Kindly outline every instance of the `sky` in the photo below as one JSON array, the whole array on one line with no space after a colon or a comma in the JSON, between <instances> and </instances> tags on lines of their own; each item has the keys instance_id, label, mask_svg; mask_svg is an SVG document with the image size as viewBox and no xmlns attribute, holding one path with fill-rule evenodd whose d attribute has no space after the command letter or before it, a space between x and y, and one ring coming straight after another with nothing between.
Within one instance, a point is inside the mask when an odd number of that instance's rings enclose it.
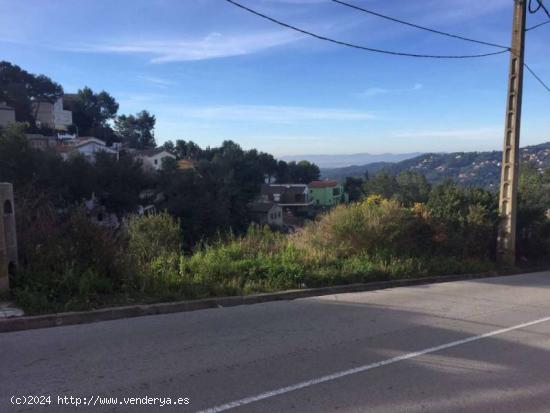
<instances>
[{"instance_id":1,"label":"sky","mask_svg":"<svg viewBox=\"0 0 550 413\"><path fill-rule=\"evenodd\" d=\"M508 53L479 59L441 60L407 58L370 53L321 41L273 24L221 0L0 0L0 59L9 61L31 72L45 74L62 85L68 94L88 85L95 91L107 90L120 104L119 114L135 113L145 108L157 118L155 134L158 143L178 139L192 140L203 146L215 146L230 138L247 149L256 148L278 156L304 154L398 153L436 151L441 152L501 149L509 60ZM474 54L498 51L494 48L442 37L371 16L327 0L239 0L242 4L286 22L324 36L369 47L416 53L439 54ZM510 44L513 0L348 0L354 4L432 28L500 44ZM522 146L550 141L550 94L526 72L522 126ZM526 62L550 84L550 24L527 33ZM528 26L544 21L543 14L528 15Z\"/></svg>"}]
</instances>

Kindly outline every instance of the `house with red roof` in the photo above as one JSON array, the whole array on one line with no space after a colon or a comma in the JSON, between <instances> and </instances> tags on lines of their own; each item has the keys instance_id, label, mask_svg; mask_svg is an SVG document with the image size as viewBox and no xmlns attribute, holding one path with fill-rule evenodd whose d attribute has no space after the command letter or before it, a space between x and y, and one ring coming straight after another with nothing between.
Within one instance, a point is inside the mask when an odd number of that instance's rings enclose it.
<instances>
[{"instance_id":1,"label":"house with red roof","mask_svg":"<svg viewBox=\"0 0 550 413\"><path fill-rule=\"evenodd\" d=\"M331 207L343 202L347 202L347 195L344 191L343 186L334 180L324 180L320 181L313 181L308 185L309 193L309 198L315 206L324 207Z\"/></svg>"}]
</instances>

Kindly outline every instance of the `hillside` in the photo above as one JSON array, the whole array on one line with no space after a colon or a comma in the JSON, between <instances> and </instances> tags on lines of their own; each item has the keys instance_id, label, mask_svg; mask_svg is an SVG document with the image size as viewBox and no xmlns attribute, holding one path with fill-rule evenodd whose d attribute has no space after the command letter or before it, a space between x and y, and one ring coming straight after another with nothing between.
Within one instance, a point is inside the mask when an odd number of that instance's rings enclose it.
<instances>
[{"instance_id":1,"label":"hillside","mask_svg":"<svg viewBox=\"0 0 550 413\"><path fill-rule=\"evenodd\" d=\"M406 171L418 171L424 174L431 183L438 183L449 178L464 186L479 186L491 189L496 189L500 178L500 169L502 152L498 151L478 152L432 153L424 154L416 157L395 163L381 162L349 167L325 169L321 170L322 177L343 181L347 176L362 177L367 170L371 175L383 170L396 174ZM535 163L542 169L550 167L550 142L526 147L521 149L521 157L523 161Z\"/></svg>"}]
</instances>

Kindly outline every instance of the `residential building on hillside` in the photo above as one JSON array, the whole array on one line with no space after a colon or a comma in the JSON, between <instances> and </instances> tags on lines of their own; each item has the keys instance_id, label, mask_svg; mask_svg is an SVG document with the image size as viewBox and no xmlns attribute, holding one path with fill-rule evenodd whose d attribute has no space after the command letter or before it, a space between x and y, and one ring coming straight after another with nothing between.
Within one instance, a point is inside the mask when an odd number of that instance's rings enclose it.
<instances>
[{"instance_id":1,"label":"residential building on hillside","mask_svg":"<svg viewBox=\"0 0 550 413\"><path fill-rule=\"evenodd\" d=\"M311 218L316 214L312 207L313 203L309 198L309 191L307 185L303 184L264 184L261 189L260 202L272 202L283 208L284 212L291 212L293 215Z\"/></svg>"},{"instance_id":2,"label":"residential building on hillside","mask_svg":"<svg viewBox=\"0 0 550 413\"><path fill-rule=\"evenodd\" d=\"M63 108L63 98L59 98L56 102L52 103L48 102L33 102L33 108L36 112L36 121L41 126L52 128L52 129L66 131L72 123L72 112Z\"/></svg>"},{"instance_id":3,"label":"residential building on hillside","mask_svg":"<svg viewBox=\"0 0 550 413\"><path fill-rule=\"evenodd\" d=\"M249 212L251 217L252 221L260 225L266 225L279 227L283 226L283 209L278 205L272 202L256 202L248 205Z\"/></svg>"},{"instance_id":4,"label":"residential building on hillside","mask_svg":"<svg viewBox=\"0 0 550 413\"><path fill-rule=\"evenodd\" d=\"M41 150L54 149L58 143L56 137L49 136L45 136L41 134L25 134L28 140L31 147L35 149Z\"/></svg>"},{"instance_id":5,"label":"residential building on hillside","mask_svg":"<svg viewBox=\"0 0 550 413\"><path fill-rule=\"evenodd\" d=\"M14 108L9 106L4 102L0 102L0 127L5 127L16 122L15 114L15 110Z\"/></svg>"},{"instance_id":6,"label":"residential building on hillside","mask_svg":"<svg viewBox=\"0 0 550 413\"><path fill-rule=\"evenodd\" d=\"M57 145L56 149L64 159L66 159L73 154L80 154L85 156L89 161L94 162L96 154L99 152L105 152L114 156L118 159L119 155L119 151L115 148L107 146L105 142L99 139L92 137L83 137L72 140L69 143Z\"/></svg>"},{"instance_id":7,"label":"residential building on hillside","mask_svg":"<svg viewBox=\"0 0 550 413\"><path fill-rule=\"evenodd\" d=\"M309 198L308 186L304 184L266 184L262 186L261 193L261 200L264 202L273 202L282 207L307 206L311 205L312 203Z\"/></svg>"},{"instance_id":8,"label":"residential building on hillside","mask_svg":"<svg viewBox=\"0 0 550 413\"><path fill-rule=\"evenodd\" d=\"M149 169L150 168L157 171L161 169L163 160L167 158L171 158L175 160L176 156L167 151L163 149L148 149L144 150L137 150L134 152L138 158L140 158L143 162L144 167Z\"/></svg>"},{"instance_id":9,"label":"residential building on hillside","mask_svg":"<svg viewBox=\"0 0 550 413\"><path fill-rule=\"evenodd\" d=\"M342 202L347 202L347 195L344 191L343 186L336 181L332 180L325 180L323 181L314 181L309 184L309 198L311 199L315 206L326 207L331 207Z\"/></svg>"}]
</instances>

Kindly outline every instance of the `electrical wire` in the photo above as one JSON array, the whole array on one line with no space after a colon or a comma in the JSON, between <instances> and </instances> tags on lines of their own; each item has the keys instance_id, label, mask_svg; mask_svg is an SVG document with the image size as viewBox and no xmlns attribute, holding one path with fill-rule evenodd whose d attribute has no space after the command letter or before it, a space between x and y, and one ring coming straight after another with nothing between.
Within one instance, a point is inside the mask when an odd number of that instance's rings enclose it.
<instances>
[{"instance_id":1,"label":"electrical wire","mask_svg":"<svg viewBox=\"0 0 550 413\"><path fill-rule=\"evenodd\" d=\"M337 40L320 35L314 33L283 22L245 6L233 0L225 0L229 3L257 16L270 21L281 26L318 39L340 45L371 52L397 56L420 58L445 59L457 59L478 58L492 56L506 53L511 49L507 48L500 51L481 54L465 55L439 55L419 54L403 52L392 51L374 48L359 45Z\"/></svg>"},{"instance_id":2,"label":"electrical wire","mask_svg":"<svg viewBox=\"0 0 550 413\"><path fill-rule=\"evenodd\" d=\"M538 28L545 25L550 23L550 20L548 20L546 21L541 23L533 26L526 29L526 31L530 31Z\"/></svg>"},{"instance_id":3,"label":"electrical wire","mask_svg":"<svg viewBox=\"0 0 550 413\"><path fill-rule=\"evenodd\" d=\"M530 0L528 5L528 9L531 14L535 14L536 13L542 8L542 4L541 2L537 0L538 6L535 8L534 9L532 5L534 1Z\"/></svg>"},{"instance_id":4,"label":"electrical wire","mask_svg":"<svg viewBox=\"0 0 550 413\"><path fill-rule=\"evenodd\" d=\"M525 67L537 81L549 92L550 92L550 86L549 86L530 68L525 62L524 65Z\"/></svg>"},{"instance_id":5,"label":"electrical wire","mask_svg":"<svg viewBox=\"0 0 550 413\"><path fill-rule=\"evenodd\" d=\"M474 39L441 31L422 26L392 17L370 10L339 0L331 0L334 2L344 6L364 12L375 16L408 26L427 31L432 33L449 37L469 42L506 49L509 49L509 47L497 44Z\"/></svg>"}]
</instances>

